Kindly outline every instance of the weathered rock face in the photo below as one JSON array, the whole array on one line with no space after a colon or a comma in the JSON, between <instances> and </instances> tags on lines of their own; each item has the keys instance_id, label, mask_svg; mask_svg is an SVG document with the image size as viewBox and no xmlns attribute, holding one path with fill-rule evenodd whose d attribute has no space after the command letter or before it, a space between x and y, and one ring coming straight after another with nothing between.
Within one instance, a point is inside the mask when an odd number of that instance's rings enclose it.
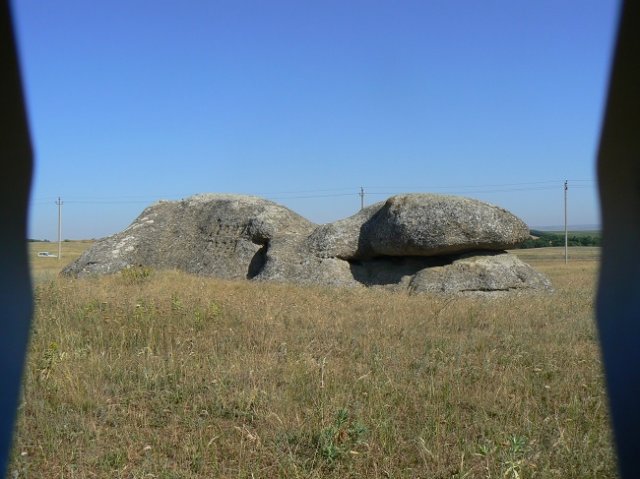
<instances>
[{"instance_id":1,"label":"weathered rock face","mask_svg":"<svg viewBox=\"0 0 640 479\"><path fill-rule=\"evenodd\" d=\"M537 272L513 255L506 253L483 252L485 253L463 255L449 264L422 269L412 278L409 288L412 292L453 293L478 291L482 292L538 290L551 290L551 283L545 276Z\"/></svg>"},{"instance_id":2,"label":"weathered rock face","mask_svg":"<svg viewBox=\"0 0 640 479\"><path fill-rule=\"evenodd\" d=\"M529 238L529 230L525 223L504 209L479 201L461 197L427 194L410 194L390 197L386 202L373 205L346 219L318 227L309 238L309 247L316 254L323 257L337 257L345 259L366 258L381 256L436 256L474 250L501 250L510 248Z\"/></svg>"},{"instance_id":3,"label":"weathered rock face","mask_svg":"<svg viewBox=\"0 0 640 479\"><path fill-rule=\"evenodd\" d=\"M162 269L177 269L196 274L230 279L251 278L259 274L267 261L267 250L278 251L279 260L292 261L298 260L295 246L312 231L315 225L285 207L260 198L235 195L198 195L179 202L160 202L148 208L124 231L98 242L77 260L66 268L63 273L78 276L112 273L131 266L144 265Z\"/></svg>"},{"instance_id":4,"label":"weathered rock face","mask_svg":"<svg viewBox=\"0 0 640 479\"><path fill-rule=\"evenodd\" d=\"M348 218L329 224L317 226L283 206L256 197L208 194L195 196L179 202L160 202L148 208L124 231L100 241L64 270L63 274L81 276L113 273L132 266L142 265L160 269L178 269L195 274L231 279L246 279L340 286L379 286L413 292L446 293L484 291L551 290L549 281L517 258L501 251L528 238L528 229L523 222L503 209L474 200L450 196L419 194L394 196L385 202L377 203Z\"/></svg>"},{"instance_id":5,"label":"weathered rock face","mask_svg":"<svg viewBox=\"0 0 640 479\"><path fill-rule=\"evenodd\" d=\"M370 256L369 246L367 238L361 238L361 234L364 224L370 222L372 218L381 208L385 203L380 202L363 209L359 212L347 218L331 223L318 226L309 237L305 243L310 252L319 257L324 258L336 257L342 259L350 259L361 257Z\"/></svg>"}]
</instances>

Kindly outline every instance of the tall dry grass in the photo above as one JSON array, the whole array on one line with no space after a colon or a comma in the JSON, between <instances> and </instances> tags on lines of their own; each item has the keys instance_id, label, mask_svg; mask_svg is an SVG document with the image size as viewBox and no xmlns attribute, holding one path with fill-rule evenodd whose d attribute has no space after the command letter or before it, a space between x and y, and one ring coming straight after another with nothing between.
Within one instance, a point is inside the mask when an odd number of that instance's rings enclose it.
<instances>
[{"instance_id":1,"label":"tall dry grass","mask_svg":"<svg viewBox=\"0 0 640 479\"><path fill-rule=\"evenodd\" d=\"M36 288L36 313L11 470L13 477L89 478L306 477L457 478L616 477L592 306L597 261L578 258L566 266L557 258L541 257L536 266L550 276L557 290L554 295L477 298L401 295L380 290L315 288L197 278L175 272L134 271L111 277L82 280L57 279L39 282Z\"/></svg>"}]
</instances>

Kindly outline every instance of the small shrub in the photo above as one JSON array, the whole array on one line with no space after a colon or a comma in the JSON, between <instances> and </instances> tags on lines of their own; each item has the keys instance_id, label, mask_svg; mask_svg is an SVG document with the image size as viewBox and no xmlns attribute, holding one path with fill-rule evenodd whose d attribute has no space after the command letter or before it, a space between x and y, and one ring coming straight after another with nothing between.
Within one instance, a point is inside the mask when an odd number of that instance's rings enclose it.
<instances>
[{"instance_id":1,"label":"small shrub","mask_svg":"<svg viewBox=\"0 0 640 479\"><path fill-rule=\"evenodd\" d=\"M317 447L322 458L327 462L332 463L342 458L363 442L367 432L367 428L361 422L351 419L349 416L348 410L343 408L338 410L333 423L329 426L321 430L317 440Z\"/></svg>"},{"instance_id":2,"label":"small shrub","mask_svg":"<svg viewBox=\"0 0 640 479\"><path fill-rule=\"evenodd\" d=\"M140 265L136 266L131 266L121 271L121 276L125 283L130 284L140 284L146 281L151 276L152 272L151 268Z\"/></svg>"},{"instance_id":3,"label":"small shrub","mask_svg":"<svg viewBox=\"0 0 640 479\"><path fill-rule=\"evenodd\" d=\"M45 380L49 378L52 369L56 363L63 359L64 353L59 352L59 345L52 341L44 351L41 358L39 366L39 376L41 380Z\"/></svg>"}]
</instances>

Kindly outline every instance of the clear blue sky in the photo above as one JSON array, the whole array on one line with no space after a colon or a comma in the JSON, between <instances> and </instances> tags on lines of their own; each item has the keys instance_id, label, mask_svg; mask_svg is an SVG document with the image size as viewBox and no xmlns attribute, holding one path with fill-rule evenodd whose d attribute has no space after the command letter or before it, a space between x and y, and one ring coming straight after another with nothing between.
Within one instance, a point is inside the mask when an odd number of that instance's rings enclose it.
<instances>
[{"instance_id":1,"label":"clear blue sky","mask_svg":"<svg viewBox=\"0 0 640 479\"><path fill-rule=\"evenodd\" d=\"M206 191L252 194L269 197L322 224L351 214L359 209L358 187L365 186L367 204L399 192L420 191L463 194L503 206L533 225L563 224L562 181L569 178L569 223L574 225L599 222L594 165L619 3L605 0L493 1L379 1L371 0L273 1L55 0L14 0L14 9L36 159L29 237L56 239L56 196L63 197L63 238L103 237L125 228L147 205L159 199L177 199Z\"/></svg>"}]
</instances>

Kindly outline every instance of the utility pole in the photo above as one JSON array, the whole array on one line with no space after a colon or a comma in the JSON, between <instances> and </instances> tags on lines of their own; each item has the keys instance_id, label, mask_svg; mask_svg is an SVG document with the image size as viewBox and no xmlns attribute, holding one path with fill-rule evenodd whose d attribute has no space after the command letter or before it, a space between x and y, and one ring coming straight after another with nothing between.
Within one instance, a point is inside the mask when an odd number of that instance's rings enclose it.
<instances>
[{"instance_id":1,"label":"utility pole","mask_svg":"<svg viewBox=\"0 0 640 479\"><path fill-rule=\"evenodd\" d=\"M58 207L58 253L57 260L60 261L61 257L61 219L62 208L63 203L60 197L57 198L56 204Z\"/></svg>"},{"instance_id":2,"label":"utility pole","mask_svg":"<svg viewBox=\"0 0 640 479\"><path fill-rule=\"evenodd\" d=\"M359 195L361 200L361 211L364 207L364 197L365 193L364 192L364 188L362 187L361 186Z\"/></svg>"},{"instance_id":3,"label":"utility pole","mask_svg":"<svg viewBox=\"0 0 640 479\"><path fill-rule=\"evenodd\" d=\"M565 264L569 263L568 262L568 240L567 217L567 196L568 184L568 180L565 180L564 185L564 212L565 246Z\"/></svg>"}]
</instances>

